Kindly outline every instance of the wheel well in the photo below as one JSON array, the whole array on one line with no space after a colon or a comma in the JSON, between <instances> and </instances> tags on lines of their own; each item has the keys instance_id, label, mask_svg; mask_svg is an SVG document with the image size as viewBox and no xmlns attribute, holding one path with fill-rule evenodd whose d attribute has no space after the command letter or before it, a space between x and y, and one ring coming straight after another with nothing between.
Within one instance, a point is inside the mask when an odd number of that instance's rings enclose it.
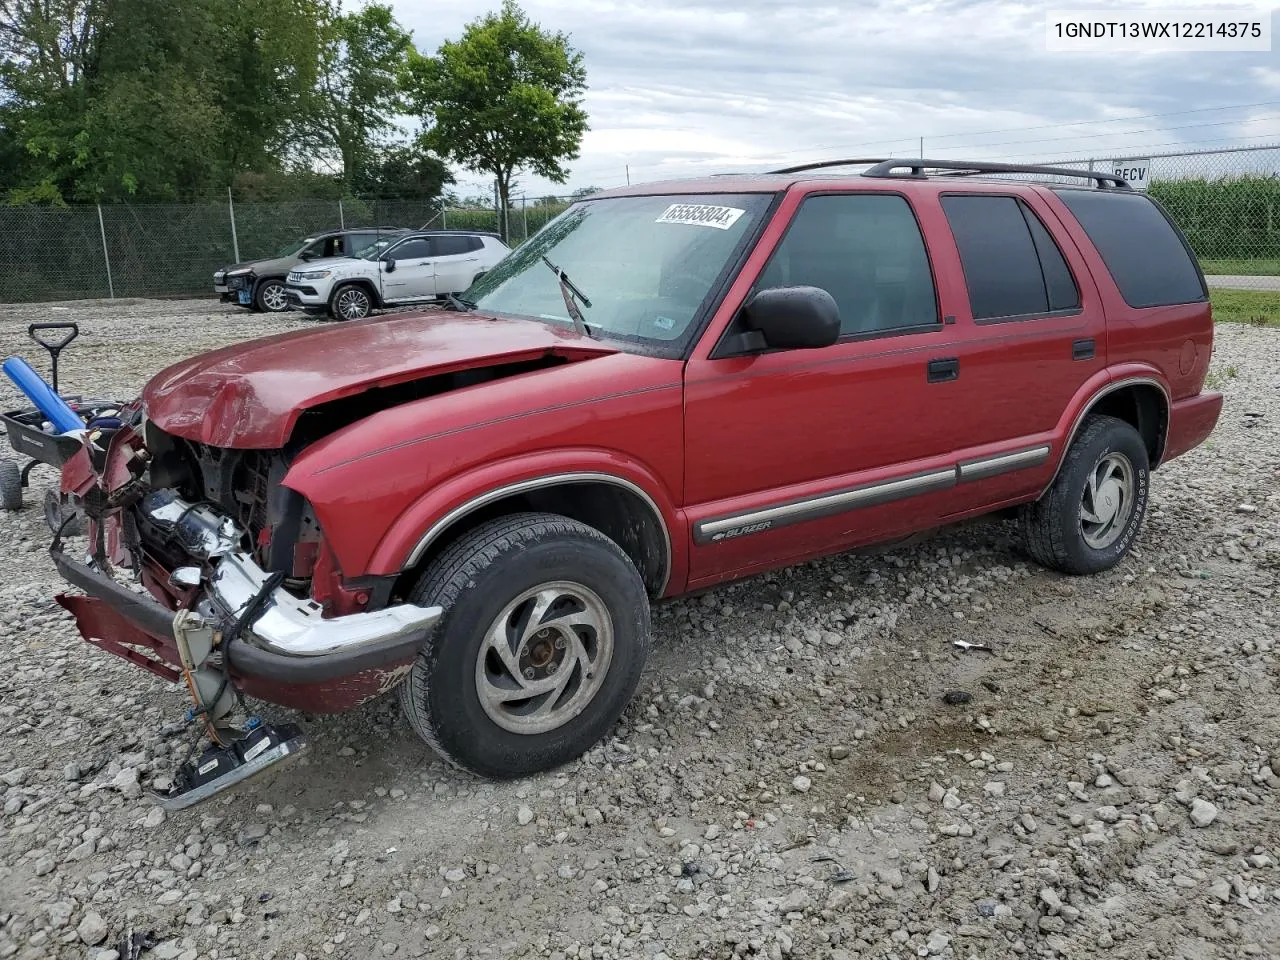
<instances>
[{"instance_id":1,"label":"wheel well","mask_svg":"<svg viewBox=\"0 0 1280 960\"><path fill-rule=\"evenodd\" d=\"M1168 423L1168 412L1164 395L1156 386L1147 384L1131 384L1107 393L1089 408L1089 413L1110 416L1127 422L1137 430L1144 440L1152 468L1156 467L1163 456Z\"/></svg>"},{"instance_id":2,"label":"wheel well","mask_svg":"<svg viewBox=\"0 0 1280 960\"><path fill-rule=\"evenodd\" d=\"M572 481L513 494L486 504L460 517L435 538L418 562L402 573L396 586L397 594L406 591L427 565L453 542L481 524L505 515L522 512L548 512L572 518L595 528L619 545L636 566L650 594L656 597L664 587L669 574L670 554L668 537L662 520L651 503L643 496L624 487L605 481Z\"/></svg>"},{"instance_id":3,"label":"wheel well","mask_svg":"<svg viewBox=\"0 0 1280 960\"><path fill-rule=\"evenodd\" d=\"M353 278L339 281L333 288L330 295L330 303L340 289L345 286L350 285L354 285L360 287L370 296L372 305L378 307L382 305L379 294L372 283L366 278Z\"/></svg>"}]
</instances>

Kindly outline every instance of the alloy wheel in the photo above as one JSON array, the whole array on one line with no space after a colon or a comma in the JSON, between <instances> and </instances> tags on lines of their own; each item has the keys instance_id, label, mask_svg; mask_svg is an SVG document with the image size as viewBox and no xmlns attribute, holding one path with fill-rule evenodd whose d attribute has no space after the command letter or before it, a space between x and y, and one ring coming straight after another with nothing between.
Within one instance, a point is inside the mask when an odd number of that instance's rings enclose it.
<instances>
[{"instance_id":1,"label":"alloy wheel","mask_svg":"<svg viewBox=\"0 0 1280 960\"><path fill-rule=\"evenodd\" d=\"M1099 550L1109 547L1120 537L1134 509L1135 494L1133 465L1124 454L1112 451L1106 454L1096 463L1089 475L1083 491L1079 514L1083 539L1092 549Z\"/></svg>"},{"instance_id":2,"label":"alloy wheel","mask_svg":"<svg viewBox=\"0 0 1280 960\"><path fill-rule=\"evenodd\" d=\"M489 626L477 657L475 680L480 703L488 717L505 730L520 734L540 734L557 728L578 716L598 693L607 674L614 650L614 625L605 604L595 592L581 584L557 580L527 590L510 602Z\"/></svg>"}]
</instances>

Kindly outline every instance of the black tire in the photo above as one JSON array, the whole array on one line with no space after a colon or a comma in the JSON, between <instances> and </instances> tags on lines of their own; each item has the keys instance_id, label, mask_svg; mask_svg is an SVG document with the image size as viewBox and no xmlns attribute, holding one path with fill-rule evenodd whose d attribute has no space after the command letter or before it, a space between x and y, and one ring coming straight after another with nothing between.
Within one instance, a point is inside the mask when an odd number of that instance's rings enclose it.
<instances>
[{"instance_id":1,"label":"black tire","mask_svg":"<svg viewBox=\"0 0 1280 960\"><path fill-rule=\"evenodd\" d=\"M640 574L620 547L598 530L557 514L524 513L492 520L463 536L430 564L410 596L413 604L443 606L444 611L401 690L401 702L411 726L447 763L488 778L507 779L552 769L581 755L609 732L636 691L649 649L649 602ZM589 589L607 610L612 631L611 656L603 680L584 680L593 676L584 667L578 682L598 684L595 694L553 729L542 732L514 732L494 721L481 700L479 676L486 636L508 607L524 593L558 581Z\"/></svg>"},{"instance_id":2,"label":"black tire","mask_svg":"<svg viewBox=\"0 0 1280 960\"><path fill-rule=\"evenodd\" d=\"M23 500L21 477L21 471L17 464L9 460L0 460L0 503L6 511L15 511L21 509Z\"/></svg>"},{"instance_id":3,"label":"black tire","mask_svg":"<svg viewBox=\"0 0 1280 960\"><path fill-rule=\"evenodd\" d=\"M1139 532L1148 506L1150 479L1149 457L1144 440L1130 424L1112 417L1097 415L1086 420L1067 453L1053 485L1041 499L1023 508L1022 521L1025 545L1029 554L1041 565L1072 575L1097 573L1115 566L1130 550ZM1117 455L1127 461L1132 471L1126 516L1114 525L1115 539L1100 547L1089 544L1081 517L1081 510L1089 480L1105 459Z\"/></svg>"},{"instance_id":4,"label":"black tire","mask_svg":"<svg viewBox=\"0 0 1280 960\"><path fill-rule=\"evenodd\" d=\"M46 524L53 533L69 537L78 536L83 532L83 518L59 491L49 487L45 492L44 509Z\"/></svg>"},{"instance_id":5,"label":"black tire","mask_svg":"<svg viewBox=\"0 0 1280 960\"><path fill-rule=\"evenodd\" d=\"M355 283L346 283L339 286L334 290L329 302L329 315L332 319L342 321L363 319L371 314L373 309L372 297L364 287Z\"/></svg>"},{"instance_id":6,"label":"black tire","mask_svg":"<svg viewBox=\"0 0 1280 960\"><path fill-rule=\"evenodd\" d=\"M283 312L289 309L289 305L284 282L279 279L272 278L260 281L254 294L254 305L256 310L263 312L274 313Z\"/></svg>"}]
</instances>

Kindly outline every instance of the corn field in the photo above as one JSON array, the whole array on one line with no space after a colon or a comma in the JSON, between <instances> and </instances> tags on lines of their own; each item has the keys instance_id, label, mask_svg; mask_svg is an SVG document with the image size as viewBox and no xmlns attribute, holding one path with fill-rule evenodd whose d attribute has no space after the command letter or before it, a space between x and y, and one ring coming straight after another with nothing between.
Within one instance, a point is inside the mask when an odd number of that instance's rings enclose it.
<instances>
[{"instance_id":1,"label":"corn field","mask_svg":"<svg viewBox=\"0 0 1280 960\"><path fill-rule=\"evenodd\" d=\"M1182 230L1208 273L1213 274L1279 273L1280 260L1280 178L1250 175L1216 179L1153 180L1149 191L1166 209Z\"/></svg>"}]
</instances>

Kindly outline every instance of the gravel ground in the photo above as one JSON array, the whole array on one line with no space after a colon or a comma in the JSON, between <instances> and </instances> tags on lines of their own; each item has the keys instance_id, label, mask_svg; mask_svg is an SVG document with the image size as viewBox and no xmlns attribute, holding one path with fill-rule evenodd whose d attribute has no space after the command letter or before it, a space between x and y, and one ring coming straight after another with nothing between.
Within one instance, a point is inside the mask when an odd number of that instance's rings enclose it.
<instances>
[{"instance_id":1,"label":"gravel ground","mask_svg":"<svg viewBox=\"0 0 1280 960\"><path fill-rule=\"evenodd\" d=\"M1213 378L1228 395L1222 421L1208 444L1155 474L1150 514L1137 551L1114 572L1068 580L1027 563L1009 524L985 522L947 531L909 550L828 559L655 608L656 647L640 692L609 742L554 774L495 786L450 772L413 736L390 697L347 716L309 721L315 748L294 766L195 810L167 817L138 795L184 751L183 693L83 643L51 596L58 589L38 509L0 516L0 958L114 958L128 932L155 934L146 958L554 957L559 958L1003 957L1212 958L1280 956L1280 692L1276 691L1280 553L1280 330L1220 326ZM0 353L25 352L24 324L51 316L80 320L86 329L63 363L64 385L129 395L163 364L211 346L309 321L258 318L204 302L138 302L9 308L0 324ZM957 651L953 639L989 643L995 653Z\"/></svg>"}]
</instances>

